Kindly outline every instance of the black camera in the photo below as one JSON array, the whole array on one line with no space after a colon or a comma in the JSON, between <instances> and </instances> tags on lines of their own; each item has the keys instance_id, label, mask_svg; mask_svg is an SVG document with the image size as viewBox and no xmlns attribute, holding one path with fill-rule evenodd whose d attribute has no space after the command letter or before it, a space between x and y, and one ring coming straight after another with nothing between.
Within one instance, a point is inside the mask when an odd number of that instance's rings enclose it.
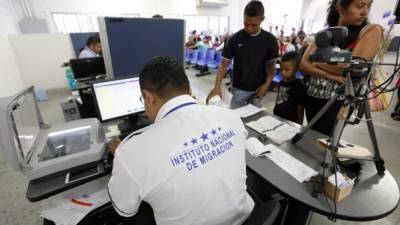
<instances>
[{"instance_id":1,"label":"black camera","mask_svg":"<svg viewBox=\"0 0 400 225\"><path fill-rule=\"evenodd\" d=\"M331 27L317 33L315 36L315 41L317 48L310 55L310 60L313 62L325 63L333 65L343 63L348 65L343 72L344 77L349 73L352 79L361 79L366 77L370 74L371 63L367 62L366 60L359 57L352 57L352 53L350 51L341 49L337 46L348 36L348 31L347 27Z\"/></svg>"}]
</instances>

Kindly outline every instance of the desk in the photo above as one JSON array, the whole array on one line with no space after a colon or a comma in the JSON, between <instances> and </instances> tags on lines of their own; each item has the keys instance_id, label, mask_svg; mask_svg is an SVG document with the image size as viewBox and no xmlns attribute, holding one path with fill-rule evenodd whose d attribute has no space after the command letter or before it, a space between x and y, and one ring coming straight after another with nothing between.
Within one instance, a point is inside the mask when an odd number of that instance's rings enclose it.
<instances>
[{"instance_id":1,"label":"desk","mask_svg":"<svg viewBox=\"0 0 400 225\"><path fill-rule=\"evenodd\" d=\"M345 220L356 221L367 221L379 219L388 215L395 210L399 203L399 186L388 170L385 171L385 176L380 177L376 174L375 163L368 161L361 161L362 165L362 172L359 183L354 187L350 196L337 204L337 211L336 218ZM246 151L246 161L248 168L255 172L283 194L309 212L310 210L323 215L329 216L333 216L326 202L325 196L321 194L316 198L311 197L312 187L312 183L300 183L298 182L269 159L253 157ZM295 145L288 143L281 144L280 148L317 171L322 173L321 163L323 159L324 152L318 146L315 140L326 136L311 130ZM265 115L270 115L260 113L244 120L245 123L259 118ZM259 134L249 128L249 136L257 137ZM333 207L333 202L329 198L329 202Z\"/></svg>"}]
</instances>

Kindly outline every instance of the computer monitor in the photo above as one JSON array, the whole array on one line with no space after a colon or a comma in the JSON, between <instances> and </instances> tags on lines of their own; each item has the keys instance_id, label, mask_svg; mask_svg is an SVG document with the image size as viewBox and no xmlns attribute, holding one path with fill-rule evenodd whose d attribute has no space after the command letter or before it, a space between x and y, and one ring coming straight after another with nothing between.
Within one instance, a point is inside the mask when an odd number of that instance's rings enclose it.
<instances>
[{"instance_id":1,"label":"computer monitor","mask_svg":"<svg viewBox=\"0 0 400 225\"><path fill-rule=\"evenodd\" d=\"M70 61L70 65L72 70L74 74L74 78L77 80L90 79L95 79L96 76L106 74L105 66L103 57L90 57L92 58L88 58L72 59Z\"/></svg>"},{"instance_id":2,"label":"computer monitor","mask_svg":"<svg viewBox=\"0 0 400 225\"><path fill-rule=\"evenodd\" d=\"M103 122L123 117L130 116L144 112L144 106L141 100L141 92L138 77L131 77L122 79L104 81L92 84L93 95L99 118Z\"/></svg>"}]
</instances>

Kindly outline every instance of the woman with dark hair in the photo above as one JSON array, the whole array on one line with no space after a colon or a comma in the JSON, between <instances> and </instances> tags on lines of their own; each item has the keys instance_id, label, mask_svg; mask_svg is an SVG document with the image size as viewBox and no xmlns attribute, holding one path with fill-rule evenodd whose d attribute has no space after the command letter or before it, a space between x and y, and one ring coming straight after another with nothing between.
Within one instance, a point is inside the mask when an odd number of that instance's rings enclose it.
<instances>
[{"instance_id":1,"label":"woman with dark hair","mask_svg":"<svg viewBox=\"0 0 400 225\"><path fill-rule=\"evenodd\" d=\"M332 0L328 9L327 24L329 27L338 26L344 26L348 28L349 33L348 37L339 44L339 48L351 51L353 56L360 57L368 61L372 60L378 52L383 36L383 31L379 25L369 24L367 20L373 0ZM310 121L345 82L345 78L342 74L343 70L347 65L343 64L335 65L330 65L319 63L312 63L309 59L310 53L316 49L316 45L313 41L305 52L302 59L300 69L310 77L307 87L307 92L308 98L306 104L306 112L307 120ZM337 114L344 101L344 97L342 94L336 102L318 121L312 128L326 135L332 135L333 130L335 123Z\"/></svg>"}]
</instances>

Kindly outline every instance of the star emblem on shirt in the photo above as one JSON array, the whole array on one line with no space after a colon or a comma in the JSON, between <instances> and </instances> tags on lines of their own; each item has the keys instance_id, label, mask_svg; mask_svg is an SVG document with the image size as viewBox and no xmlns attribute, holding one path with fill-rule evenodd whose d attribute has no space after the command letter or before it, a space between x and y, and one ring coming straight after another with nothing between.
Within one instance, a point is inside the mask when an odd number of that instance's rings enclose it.
<instances>
[{"instance_id":1,"label":"star emblem on shirt","mask_svg":"<svg viewBox=\"0 0 400 225\"><path fill-rule=\"evenodd\" d=\"M213 136L217 134L217 132L214 128L213 130L212 128L211 133Z\"/></svg>"},{"instance_id":2,"label":"star emblem on shirt","mask_svg":"<svg viewBox=\"0 0 400 225\"><path fill-rule=\"evenodd\" d=\"M203 141L204 143L205 141L206 140L208 139L208 134L205 134L203 132L201 137L200 137Z\"/></svg>"},{"instance_id":3,"label":"star emblem on shirt","mask_svg":"<svg viewBox=\"0 0 400 225\"><path fill-rule=\"evenodd\" d=\"M192 138L191 143L194 144L192 145L197 144L197 139L196 138Z\"/></svg>"}]
</instances>

